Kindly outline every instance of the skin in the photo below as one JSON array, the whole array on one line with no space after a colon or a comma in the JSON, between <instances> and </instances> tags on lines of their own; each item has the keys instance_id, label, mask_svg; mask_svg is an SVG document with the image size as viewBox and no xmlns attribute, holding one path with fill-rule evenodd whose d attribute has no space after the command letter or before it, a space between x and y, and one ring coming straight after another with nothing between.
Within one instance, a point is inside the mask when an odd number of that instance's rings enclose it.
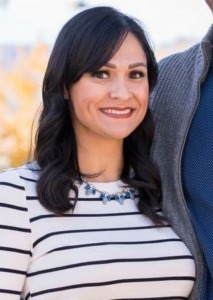
<instances>
[{"instance_id":1,"label":"skin","mask_svg":"<svg viewBox=\"0 0 213 300\"><path fill-rule=\"evenodd\" d=\"M140 123L144 118L148 107L149 89L146 56L139 42L132 34L128 34L122 45L109 62L94 74L86 73L81 77L79 81L72 85L68 92L68 97L72 102L71 109L73 122L77 140L78 155L80 168L84 173L99 172L103 172L97 180L111 181L119 178L123 163L122 147L124 138L128 136Z\"/></svg>"},{"instance_id":2,"label":"skin","mask_svg":"<svg viewBox=\"0 0 213 300\"><path fill-rule=\"evenodd\" d=\"M210 9L211 9L211 10L213 14L213 0L205 0Z\"/></svg>"}]
</instances>

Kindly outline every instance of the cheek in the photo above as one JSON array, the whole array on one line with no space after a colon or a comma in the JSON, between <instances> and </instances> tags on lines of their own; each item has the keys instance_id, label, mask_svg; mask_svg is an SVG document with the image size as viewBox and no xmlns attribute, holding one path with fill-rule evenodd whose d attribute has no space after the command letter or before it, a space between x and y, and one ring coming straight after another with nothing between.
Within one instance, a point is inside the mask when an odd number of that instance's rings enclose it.
<instances>
[{"instance_id":1,"label":"cheek","mask_svg":"<svg viewBox=\"0 0 213 300\"><path fill-rule=\"evenodd\" d=\"M82 108L89 107L90 104L94 104L101 100L103 95L103 89L96 87L90 84L84 83L85 84L80 84L73 87L70 94L70 100L71 98L73 102L73 106L76 107Z\"/></svg>"},{"instance_id":2,"label":"cheek","mask_svg":"<svg viewBox=\"0 0 213 300\"><path fill-rule=\"evenodd\" d=\"M138 121L140 121L141 122L144 118L146 114L148 108L149 102L149 88L147 87L146 89L146 87L142 89L139 90L137 95L138 95L137 99L138 99L139 110Z\"/></svg>"},{"instance_id":3,"label":"cheek","mask_svg":"<svg viewBox=\"0 0 213 300\"><path fill-rule=\"evenodd\" d=\"M138 93L137 93L139 101L142 107L147 107L149 102L149 88L148 86L146 87L147 86L143 87L143 89L138 90Z\"/></svg>"},{"instance_id":4,"label":"cheek","mask_svg":"<svg viewBox=\"0 0 213 300\"><path fill-rule=\"evenodd\" d=\"M94 93L94 89L92 90L86 89L88 90L81 90L79 89L76 93L74 89L71 95L71 103L70 103L73 119L80 121L82 123L90 118L91 113L92 113L96 103L96 96L97 96L95 92Z\"/></svg>"}]
</instances>

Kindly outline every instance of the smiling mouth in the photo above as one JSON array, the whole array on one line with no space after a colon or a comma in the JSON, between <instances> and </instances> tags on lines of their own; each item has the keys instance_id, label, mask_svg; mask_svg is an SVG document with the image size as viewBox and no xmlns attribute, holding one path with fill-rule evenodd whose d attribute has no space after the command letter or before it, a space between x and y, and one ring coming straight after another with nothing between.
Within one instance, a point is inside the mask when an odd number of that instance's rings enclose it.
<instances>
[{"instance_id":1,"label":"smiling mouth","mask_svg":"<svg viewBox=\"0 0 213 300\"><path fill-rule=\"evenodd\" d=\"M118 117L116 118L123 117L130 117L132 114L134 110L135 109L129 108L103 108L99 110L101 111L101 112L108 116L113 117Z\"/></svg>"}]
</instances>

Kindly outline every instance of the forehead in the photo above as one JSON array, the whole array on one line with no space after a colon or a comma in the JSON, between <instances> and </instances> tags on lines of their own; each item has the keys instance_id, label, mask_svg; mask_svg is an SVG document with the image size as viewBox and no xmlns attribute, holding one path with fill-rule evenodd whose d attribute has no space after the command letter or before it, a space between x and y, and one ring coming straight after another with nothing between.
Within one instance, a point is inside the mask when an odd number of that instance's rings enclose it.
<instances>
[{"instance_id":1,"label":"forehead","mask_svg":"<svg viewBox=\"0 0 213 300\"><path fill-rule=\"evenodd\" d=\"M146 55L143 49L143 47L139 41L132 33L128 33L126 37L121 45L118 50L112 58L111 60L113 60L119 57L124 57L124 59L146 59Z\"/></svg>"}]
</instances>

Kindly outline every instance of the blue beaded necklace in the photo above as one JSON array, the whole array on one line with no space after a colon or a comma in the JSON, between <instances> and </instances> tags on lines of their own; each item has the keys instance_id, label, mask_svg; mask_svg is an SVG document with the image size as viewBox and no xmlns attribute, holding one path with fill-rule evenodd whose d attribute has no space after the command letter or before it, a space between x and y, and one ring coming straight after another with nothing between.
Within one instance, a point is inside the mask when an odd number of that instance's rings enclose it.
<instances>
[{"instance_id":1,"label":"blue beaded necklace","mask_svg":"<svg viewBox=\"0 0 213 300\"><path fill-rule=\"evenodd\" d=\"M111 194L107 192L99 190L93 184L86 182L83 178L82 181L85 185L85 187L84 187L86 195L94 195L97 193L99 193L99 199L102 200L102 203L105 204L109 201L114 200L116 200L119 204L123 205L125 199L135 199L135 189L133 188L127 187L122 189L121 192L113 193Z\"/></svg>"}]
</instances>

